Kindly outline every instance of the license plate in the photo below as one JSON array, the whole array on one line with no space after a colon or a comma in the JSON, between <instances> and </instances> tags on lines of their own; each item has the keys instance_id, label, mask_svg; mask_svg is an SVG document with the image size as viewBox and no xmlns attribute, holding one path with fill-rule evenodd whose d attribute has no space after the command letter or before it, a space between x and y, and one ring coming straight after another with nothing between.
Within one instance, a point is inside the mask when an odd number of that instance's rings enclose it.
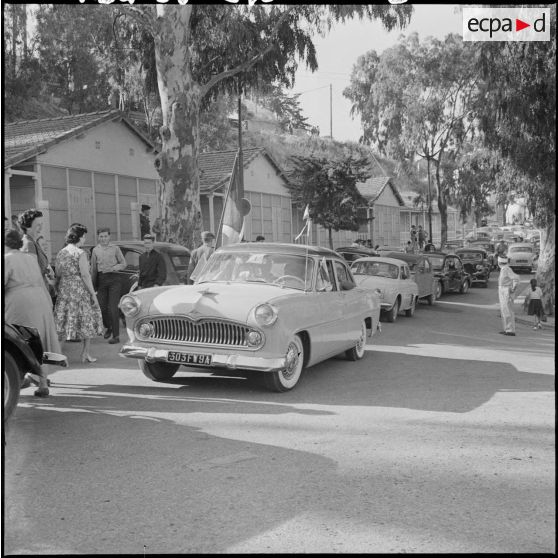
<instances>
[{"instance_id":1,"label":"license plate","mask_svg":"<svg viewBox=\"0 0 558 558\"><path fill-rule=\"evenodd\" d=\"M167 359L170 362L184 364L211 365L212 359L212 355L186 353L169 351Z\"/></svg>"}]
</instances>

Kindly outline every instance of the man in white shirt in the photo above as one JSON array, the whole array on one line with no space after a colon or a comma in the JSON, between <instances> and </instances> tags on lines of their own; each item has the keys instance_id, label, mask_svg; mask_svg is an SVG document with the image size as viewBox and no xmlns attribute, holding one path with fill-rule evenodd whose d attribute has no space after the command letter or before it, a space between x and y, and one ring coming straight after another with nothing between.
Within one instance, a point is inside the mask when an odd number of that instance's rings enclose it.
<instances>
[{"instance_id":1,"label":"man in white shirt","mask_svg":"<svg viewBox=\"0 0 558 558\"><path fill-rule=\"evenodd\" d=\"M508 265L509 259L506 257L498 257L498 264L500 267L500 271L498 283L498 290L502 321L504 330L498 333L509 336L515 336L515 318L513 306L514 302L514 294L519 283L519 278Z\"/></svg>"}]
</instances>

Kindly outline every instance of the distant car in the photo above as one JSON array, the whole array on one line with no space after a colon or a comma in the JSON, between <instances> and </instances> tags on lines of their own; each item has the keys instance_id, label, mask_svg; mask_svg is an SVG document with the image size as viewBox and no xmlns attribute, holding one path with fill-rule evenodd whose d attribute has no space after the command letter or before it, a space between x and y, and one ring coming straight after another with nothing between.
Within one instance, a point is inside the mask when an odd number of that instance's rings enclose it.
<instances>
[{"instance_id":1,"label":"distant car","mask_svg":"<svg viewBox=\"0 0 558 558\"><path fill-rule=\"evenodd\" d=\"M455 254L461 259L465 270L469 275L471 279L471 284L479 283L486 288L489 280L492 267L492 261L485 249L481 248L468 247L466 248L458 249Z\"/></svg>"},{"instance_id":2,"label":"distant car","mask_svg":"<svg viewBox=\"0 0 558 558\"><path fill-rule=\"evenodd\" d=\"M394 322L402 309L409 318L414 315L418 298L418 286L413 280L407 263L399 259L384 257L369 257L356 260L350 267L358 286L377 293L380 299L382 311L389 322Z\"/></svg>"},{"instance_id":3,"label":"distant car","mask_svg":"<svg viewBox=\"0 0 558 558\"><path fill-rule=\"evenodd\" d=\"M535 265L534 261L535 259L535 249L532 243L529 242L509 244L507 253L509 260L509 265L514 270L525 270L529 272L533 272Z\"/></svg>"},{"instance_id":4,"label":"distant car","mask_svg":"<svg viewBox=\"0 0 558 558\"><path fill-rule=\"evenodd\" d=\"M341 247L334 250L341 255L348 263L352 262L359 258L363 257L374 256L378 256L378 253L372 249L365 247L360 247L351 246L347 247Z\"/></svg>"},{"instance_id":5,"label":"distant car","mask_svg":"<svg viewBox=\"0 0 558 558\"><path fill-rule=\"evenodd\" d=\"M452 240L448 240L445 244L445 251L448 253L455 253L455 250L461 248L465 246L467 241L463 239L454 239Z\"/></svg>"},{"instance_id":6,"label":"distant car","mask_svg":"<svg viewBox=\"0 0 558 558\"><path fill-rule=\"evenodd\" d=\"M4 323L3 336L4 369L3 376L3 421L7 421L14 411L19 400L21 384L26 373L41 375L41 364L53 364L63 367L67 366L66 356L56 353L43 351L42 343L37 330L33 328L19 325Z\"/></svg>"},{"instance_id":7,"label":"distant car","mask_svg":"<svg viewBox=\"0 0 558 558\"><path fill-rule=\"evenodd\" d=\"M457 255L451 254L432 252L428 254L437 282L437 292L436 299L440 298L444 293L451 292L457 292L463 294L467 293L471 285L471 279L469 275L465 270L462 262Z\"/></svg>"},{"instance_id":8,"label":"distant car","mask_svg":"<svg viewBox=\"0 0 558 558\"><path fill-rule=\"evenodd\" d=\"M144 289L124 296L119 305L125 315L129 340L120 351L121 356L139 359L140 370L153 381L164 381L173 377L182 365L208 371L219 369L257 372L273 391L285 391L295 388L304 369L341 353L353 361L364 358L366 341L378 330L380 305L377 295L357 286L345 260L335 252L326 248L291 244L256 242L227 245L214 252L194 284Z\"/></svg>"},{"instance_id":9,"label":"distant car","mask_svg":"<svg viewBox=\"0 0 558 558\"><path fill-rule=\"evenodd\" d=\"M183 246L178 244L165 242L154 242L154 249L161 253L166 267L167 276L164 285L175 285L184 283L190 258L190 251ZM133 285L137 282L139 273L139 256L146 251L142 241L113 241L110 243L118 246L121 250L128 266L123 271L118 272L121 278L121 296L130 292ZM90 258L93 245L85 245L84 248Z\"/></svg>"},{"instance_id":10,"label":"distant car","mask_svg":"<svg viewBox=\"0 0 558 558\"><path fill-rule=\"evenodd\" d=\"M418 287L418 295L419 299L426 299L431 306L436 298L436 287L437 281L434 275L430 261L426 254L419 254L396 252L391 252L384 255L387 257L399 259L407 263L409 267L412 277Z\"/></svg>"}]
</instances>

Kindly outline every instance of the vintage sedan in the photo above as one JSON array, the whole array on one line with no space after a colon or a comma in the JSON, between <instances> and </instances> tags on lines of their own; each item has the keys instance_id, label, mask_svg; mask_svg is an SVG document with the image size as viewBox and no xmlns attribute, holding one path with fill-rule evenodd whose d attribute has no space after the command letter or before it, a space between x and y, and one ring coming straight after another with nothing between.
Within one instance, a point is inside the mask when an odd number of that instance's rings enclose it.
<instances>
[{"instance_id":1,"label":"vintage sedan","mask_svg":"<svg viewBox=\"0 0 558 558\"><path fill-rule=\"evenodd\" d=\"M510 267L514 270L523 270L532 273L536 266L535 261L535 250L534 245L530 242L525 242L521 243L509 244L507 253Z\"/></svg>"},{"instance_id":2,"label":"vintage sedan","mask_svg":"<svg viewBox=\"0 0 558 558\"><path fill-rule=\"evenodd\" d=\"M483 248L470 247L457 250L455 254L461 259L465 270L469 275L471 279L471 284L479 283L486 288L489 280L492 267L492 262L487 251Z\"/></svg>"},{"instance_id":3,"label":"vintage sedan","mask_svg":"<svg viewBox=\"0 0 558 558\"><path fill-rule=\"evenodd\" d=\"M471 277L465 270L461 260L456 254L448 254L440 252L432 252L427 254L433 269L434 275L437 280L436 289L437 287L436 299L440 298L444 293L451 292L457 292L463 294L467 293L471 285Z\"/></svg>"},{"instance_id":4,"label":"vintage sedan","mask_svg":"<svg viewBox=\"0 0 558 558\"><path fill-rule=\"evenodd\" d=\"M356 260L351 266L351 270L359 286L377 293L380 298L382 311L389 322L394 322L402 309L406 314L409 318L414 315L418 298L418 287L412 276L407 263L399 259L384 257L369 257Z\"/></svg>"},{"instance_id":5,"label":"vintage sedan","mask_svg":"<svg viewBox=\"0 0 558 558\"><path fill-rule=\"evenodd\" d=\"M140 368L146 376L155 381L163 381L172 378L181 365L203 369L226 369L261 373L267 386L276 391L286 391L296 387L303 369L343 352L349 360L358 360L364 357L366 340L376 332L379 324L380 302L374 293L357 287L347 263L334 251L324 248L300 245L258 242L236 244L220 248L212 255L194 285L158 287L137 291L124 296L119 305L125 315L129 341L121 349L121 356L139 359Z\"/></svg>"},{"instance_id":6,"label":"vintage sedan","mask_svg":"<svg viewBox=\"0 0 558 558\"><path fill-rule=\"evenodd\" d=\"M360 247L351 246L347 247L340 247L335 250L338 253L348 262L350 263L361 257L374 256L379 256L378 252L366 247Z\"/></svg>"},{"instance_id":7,"label":"vintage sedan","mask_svg":"<svg viewBox=\"0 0 558 558\"><path fill-rule=\"evenodd\" d=\"M463 248L481 248L487 251L487 255L488 261L491 269L495 269L498 267L497 260L496 246L494 242L485 240L477 240L469 243Z\"/></svg>"}]
</instances>

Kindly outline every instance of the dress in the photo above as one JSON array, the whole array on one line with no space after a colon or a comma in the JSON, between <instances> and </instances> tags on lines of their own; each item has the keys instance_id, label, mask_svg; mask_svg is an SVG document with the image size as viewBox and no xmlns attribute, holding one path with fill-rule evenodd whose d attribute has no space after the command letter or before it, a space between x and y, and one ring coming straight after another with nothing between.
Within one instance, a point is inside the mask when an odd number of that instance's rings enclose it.
<instances>
[{"instance_id":1,"label":"dress","mask_svg":"<svg viewBox=\"0 0 558 558\"><path fill-rule=\"evenodd\" d=\"M100 308L94 308L91 302L91 297L81 276L79 265L79 259L84 250L72 245L68 245L57 254L55 266L57 275L61 277L58 284L58 295L54 312L54 317L58 334L62 338L67 340L89 338L103 334L103 327L102 316Z\"/></svg>"},{"instance_id":2,"label":"dress","mask_svg":"<svg viewBox=\"0 0 558 558\"><path fill-rule=\"evenodd\" d=\"M4 281L5 293L4 318L5 322L37 328L45 351L61 353L52 311L52 302L47 292L36 258L32 255L15 250L10 252L6 252L4 256Z\"/></svg>"},{"instance_id":3,"label":"dress","mask_svg":"<svg viewBox=\"0 0 558 558\"><path fill-rule=\"evenodd\" d=\"M544 313L542 303L542 292L539 286L533 291L531 290L528 294L529 299L528 310L528 315L535 315L540 319Z\"/></svg>"}]
</instances>

